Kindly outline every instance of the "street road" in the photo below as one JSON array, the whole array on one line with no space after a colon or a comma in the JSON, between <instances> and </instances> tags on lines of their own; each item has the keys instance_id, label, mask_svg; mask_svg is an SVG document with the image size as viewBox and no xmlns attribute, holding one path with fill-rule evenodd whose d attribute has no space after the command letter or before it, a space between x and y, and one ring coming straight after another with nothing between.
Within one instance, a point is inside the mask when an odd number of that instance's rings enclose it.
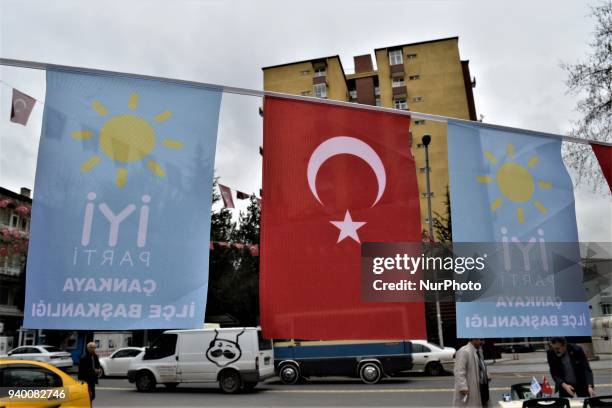
<instances>
[{"instance_id":1,"label":"street road","mask_svg":"<svg viewBox=\"0 0 612 408\"><path fill-rule=\"evenodd\" d=\"M377 385L366 385L357 380L338 378L313 379L304 384L288 386L282 384L275 378L261 384L251 393L232 395L223 395L215 384L181 385L175 390L168 390L161 386L153 393L139 393L126 379L102 379L97 389L97 396L93 407L335 407L447 407L452 403L453 376L428 377L415 374L408 377L398 377L387 379ZM530 381L534 374L540 381L544 373L516 373L492 374L491 392L492 400L491 407L495 407L504 392L508 392L511 384ZM612 394L612 366L608 369L594 370L597 391L599 395Z\"/></svg>"}]
</instances>

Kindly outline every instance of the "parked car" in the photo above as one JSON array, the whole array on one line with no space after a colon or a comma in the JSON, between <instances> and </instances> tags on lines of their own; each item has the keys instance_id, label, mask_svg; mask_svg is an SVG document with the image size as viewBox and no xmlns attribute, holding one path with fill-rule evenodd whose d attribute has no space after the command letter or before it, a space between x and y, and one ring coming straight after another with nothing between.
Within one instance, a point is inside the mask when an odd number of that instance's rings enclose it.
<instances>
[{"instance_id":1,"label":"parked car","mask_svg":"<svg viewBox=\"0 0 612 408\"><path fill-rule=\"evenodd\" d=\"M21 346L10 350L7 354L7 358L10 359L38 361L51 364L52 365L59 368L67 368L73 366L73 361L70 353L62 350L57 347L48 345L36 345L34 346Z\"/></svg>"},{"instance_id":2,"label":"parked car","mask_svg":"<svg viewBox=\"0 0 612 408\"><path fill-rule=\"evenodd\" d=\"M411 345L410 341L387 341L381 340L367 341L305 341L292 340L288 341L274 341L275 366L278 374L283 384L294 384L304 377L337 376L357 377L367 384L374 384L380 381L384 376L410 370L412 366Z\"/></svg>"},{"instance_id":3,"label":"parked car","mask_svg":"<svg viewBox=\"0 0 612 408\"><path fill-rule=\"evenodd\" d=\"M236 393L242 389L251 390L261 381L274 375L273 349L271 341L263 338L259 329L254 327L240 328L201 329L191 330L169 330L164 332L151 347L146 348L145 352L134 358L128 369L128 380L136 385L137 391L148 392L154 391L157 384L162 384L171 389L182 383L194 383L217 382L224 393Z\"/></svg>"},{"instance_id":4,"label":"parked car","mask_svg":"<svg viewBox=\"0 0 612 408\"><path fill-rule=\"evenodd\" d=\"M411 340L412 344L413 371L422 371L431 376L439 376L447 370L452 370L456 350L451 347L442 347L424 340Z\"/></svg>"},{"instance_id":5,"label":"parked car","mask_svg":"<svg viewBox=\"0 0 612 408\"><path fill-rule=\"evenodd\" d=\"M46 407L55 407L78 408L90 407L90 399L87 384L77 380L59 369L49 364L36 361L21 360L0 360L0 406L8 408L17 407L41 408ZM29 398L33 394L33 389L37 389L41 398L35 399Z\"/></svg>"},{"instance_id":6,"label":"parked car","mask_svg":"<svg viewBox=\"0 0 612 408\"><path fill-rule=\"evenodd\" d=\"M113 353L108 357L104 357L100 358L100 364L103 371L103 375L108 377L113 376L127 376L129 366L133 359L143 353L144 353L145 348L141 347L128 347L119 349Z\"/></svg>"}]
</instances>

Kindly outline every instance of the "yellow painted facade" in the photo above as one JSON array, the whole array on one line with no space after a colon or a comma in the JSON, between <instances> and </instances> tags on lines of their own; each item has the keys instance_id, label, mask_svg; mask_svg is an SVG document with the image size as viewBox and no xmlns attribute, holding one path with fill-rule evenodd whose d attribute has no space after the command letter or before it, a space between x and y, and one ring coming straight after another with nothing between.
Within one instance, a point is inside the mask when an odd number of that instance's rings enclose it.
<instances>
[{"instance_id":1,"label":"yellow painted facade","mask_svg":"<svg viewBox=\"0 0 612 408\"><path fill-rule=\"evenodd\" d=\"M377 74L380 94L380 106L394 108L391 74L388 51L402 49L405 84L407 88L407 102L409 110L470 120L469 104L464 76L458 48L458 37L379 49L375 50L376 70L348 75L343 74L341 62L337 56L326 58L328 69L327 77L328 91L327 98L342 101L349 100L348 80ZM423 122L412 119L412 148L415 159L420 198L423 231L428 229L427 218L426 178L425 169L425 150L419 147L423 135L427 134L431 135L430 154L432 208L434 219L436 214L446 217L446 194L449 183L447 153L447 128L445 124L428 121ZM311 96L315 96L312 91L313 73L305 76L304 71L313 69L312 61L322 61L318 59L309 61L264 68L264 90L300 95L309 90ZM418 75L417 79L409 79Z\"/></svg>"},{"instance_id":2,"label":"yellow painted facade","mask_svg":"<svg viewBox=\"0 0 612 408\"><path fill-rule=\"evenodd\" d=\"M264 77L264 90L299 95L310 96L314 96L313 85L314 68L313 61L320 61L321 59L311 61L307 61L266 68L263 69ZM326 63L327 93L327 98L335 100L344 101L348 101L348 90L342 66L338 56L324 58Z\"/></svg>"},{"instance_id":3,"label":"yellow painted facade","mask_svg":"<svg viewBox=\"0 0 612 408\"><path fill-rule=\"evenodd\" d=\"M407 92L408 110L465 119L470 119L466 92L458 46L458 38L453 38L446 40L401 46ZM432 137L429 151L431 172L430 177L432 196L432 211L435 219L436 214L446 217L446 192L449 185L447 150L447 125L426 120L423 125L412 119L413 153L416 161L419 190L421 194L421 213L423 229L427 229L427 198L423 195L426 191L425 150L419 147L423 135L428 134ZM389 48L376 50L375 56L378 69L382 106L393 107L391 79L388 53ZM419 97L423 100L418 102L412 99ZM410 80L411 75L420 79Z\"/></svg>"}]
</instances>

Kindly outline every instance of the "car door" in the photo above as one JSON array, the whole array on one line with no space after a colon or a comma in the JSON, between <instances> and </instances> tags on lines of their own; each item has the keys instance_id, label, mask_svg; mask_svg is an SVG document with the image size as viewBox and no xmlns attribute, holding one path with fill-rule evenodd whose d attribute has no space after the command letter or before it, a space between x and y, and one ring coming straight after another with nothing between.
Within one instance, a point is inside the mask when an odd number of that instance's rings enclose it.
<instances>
[{"instance_id":1,"label":"car door","mask_svg":"<svg viewBox=\"0 0 612 408\"><path fill-rule=\"evenodd\" d=\"M10 359L24 359L22 356L25 352L27 348L28 347L19 347L9 352L8 355Z\"/></svg>"},{"instance_id":2,"label":"car door","mask_svg":"<svg viewBox=\"0 0 612 408\"><path fill-rule=\"evenodd\" d=\"M412 343L413 370L423 370L427 361L428 352L431 351L427 347L421 344L416 343Z\"/></svg>"},{"instance_id":3,"label":"car door","mask_svg":"<svg viewBox=\"0 0 612 408\"><path fill-rule=\"evenodd\" d=\"M108 362L108 367L112 370L111 374L119 376L126 376L128 371L129 365L133 358L137 356L141 351L137 349L122 349L115 352Z\"/></svg>"},{"instance_id":4,"label":"car door","mask_svg":"<svg viewBox=\"0 0 612 408\"><path fill-rule=\"evenodd\" d=\"M0 370L0 405L7 408L53 408L61 406L61 399L57 397L62 390L63 384L61 377L55 373L43 367L27 364L12 364L3 366ZM10 398L9 391L26 391L30 388L35 388L46 392L50 392L51 395L36 399L28 398ZM55 397L52 395L55 390Z\"/></svg>"},{"instance_id":5,"label":"car door","mask_svg":"<svg viewBox=\"0 0 612 408\"><path fill-rule=\"evenodd\" d=\"M26 347L24 353L20 355L22 357L19 359L28 360L41 361L45 361L45 359L42 354L42 353L38 348L34 347Z\"/></svg>"},{"instance_id":6,"label":"car door","mask_svg":"<svg viewBox=\"0 0 612 408\"><path fill-rule=\"evenodd\" d=\"M153 371L156 371L159 376L161 383L172 383L177 382L177 362L178 358L177 349L177 334L173 333L164 333L157 339L151 347L147 348L142 360L142 364L151 367Z\"/></svg>"}]
</instances>

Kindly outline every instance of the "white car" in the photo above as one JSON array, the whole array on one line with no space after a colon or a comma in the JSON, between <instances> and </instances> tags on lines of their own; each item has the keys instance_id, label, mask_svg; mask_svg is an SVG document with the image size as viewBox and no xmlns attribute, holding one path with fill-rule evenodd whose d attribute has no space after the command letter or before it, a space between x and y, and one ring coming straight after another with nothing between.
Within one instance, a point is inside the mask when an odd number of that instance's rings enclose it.
<instances>
[{"instance_id":1,"label":"white car","mask_svg":"<svg viewBox=\"0 0 612 408\"><path fill-rule=\"evenodd\" d=\"M133 359L137 357L144 352L145 349L141 347L128 347L119 349L107 357L100 358L100 364L102 368L104 376L127 376L127 373L129 366Z\"/></svg>"},{"instance_id":2,"label":"white car","mask_svg":"<svg viewBox=\"0 0 612 408\"><path fill-rule=\"evenodd\" d=\"M451 370L454 363L455 349L451 347L442 347L424 340L411 340L412 346L413 371L422 371L429 375L435 376L440 375L446 370Z\"/></svg>"},{"instance_id":3,"label":"white car","mask_svg":"<svg viewBox=\"0 0 612 408\"><path fill-rule=\"evenodd\" d=\"M62 350L57 347L48 345L37 345L33 346L22 346L11 350L7 353L8 359L27 360L32 360L47 363L59 368L67 368L73 366L73 361L70 353Z\"/></svg>"}]
</instances>

